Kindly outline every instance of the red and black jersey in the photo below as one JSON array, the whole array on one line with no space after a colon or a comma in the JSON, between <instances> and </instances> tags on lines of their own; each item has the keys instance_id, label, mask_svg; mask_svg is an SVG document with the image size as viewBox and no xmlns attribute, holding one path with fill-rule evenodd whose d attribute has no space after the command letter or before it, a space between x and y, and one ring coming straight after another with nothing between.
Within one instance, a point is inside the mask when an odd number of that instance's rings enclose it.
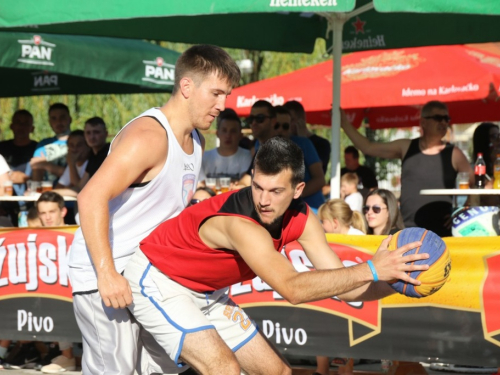
<instances>
[{"instance_id":1,"label":"red and black jersey","mask_svg":"<svg viewBox=\"0 0 500 375\"><path fill-rule=\"evenodd\" d=\"M140 244L140 248L154 266L176 282L197 292L204 292L217 290L255 277L253 272L244 261L237 251L225 249L214 249L206 246L199 236L199 228L209 218L215 216L237 216L251 221L260 226L257 212L254 206L250 187L226 193L203 201L186 209L178 216L168 220L161 224L147 237ZM305 227L309 210L307 204L300 199L293 200L283 217L281 233L280 238L273 238L274 247L278 252L286 244L296 240L301 236Z\"/></svg>"}]
</instances>

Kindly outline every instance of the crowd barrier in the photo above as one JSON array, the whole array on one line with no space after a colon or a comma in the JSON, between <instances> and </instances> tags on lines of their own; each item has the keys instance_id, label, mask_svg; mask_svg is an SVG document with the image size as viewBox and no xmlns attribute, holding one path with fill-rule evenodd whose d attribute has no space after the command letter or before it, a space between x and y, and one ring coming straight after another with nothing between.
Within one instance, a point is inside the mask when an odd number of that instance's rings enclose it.
<instances>
[{"instance_id":1,"label":"crowd barrier","mask_svg":"<svg viewBox=\"0 0 500 375\"><path fill-rule=\"evenodd\" d=\"M398 294L376 301L347 303L334 298L292 306L259 278L232 286L229 291L232 297L259 326L261 331L284 353L295 356L310 356L321 355L363 358L385 358L403 361L426 361L500 367L500 240L497 236L476 238L444 238L452 256L452 269L447 283L435 295L415 300ZM0 339L56 341L82 341L73 314L71 291L67 269L67 255L76 226L47 229L0 229ZM327 235L328 242L346 266L366 261L372 257L383 237L379 236L357 236ZM281 250L299 272L310 272L312 266L299 244L295 241ZM237 321L240 317L235 309L233 318Z\"/></svg>"}]
</instances>

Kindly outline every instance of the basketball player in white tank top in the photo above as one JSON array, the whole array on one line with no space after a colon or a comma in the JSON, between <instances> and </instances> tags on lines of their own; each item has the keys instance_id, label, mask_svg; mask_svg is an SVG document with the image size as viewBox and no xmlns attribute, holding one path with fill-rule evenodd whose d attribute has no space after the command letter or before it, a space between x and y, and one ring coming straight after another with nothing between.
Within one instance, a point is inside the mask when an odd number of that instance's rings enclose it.
<instances>
[{"instance_id":1,"label":"basketball player in white tank top","mask_svg":"<svg viewBox=\"0 0 500 375\"><path fill-rule=\"evenodd\" d=\"M131 291L127 281L121 274L127 261L140 241L164 220L177 215L187 204L196 187L204 142L195 129L206 130L225 107L226 97L239 81L239 69L226 52L216 46L195 46L184 52L177 62L174 90L170 100L161 108L149 110L125 126L114 139L106 159L78 196L81 230L76 234L70 255L70 277L73 288L75 316L83 336L82 370L84 374L124 374L160 372L180 372L178 367L171 368L164 351L130 316L126 307L132 303ZM147 352L142 350L143 345L147 348Z\"/></svg>"}]
</instances>

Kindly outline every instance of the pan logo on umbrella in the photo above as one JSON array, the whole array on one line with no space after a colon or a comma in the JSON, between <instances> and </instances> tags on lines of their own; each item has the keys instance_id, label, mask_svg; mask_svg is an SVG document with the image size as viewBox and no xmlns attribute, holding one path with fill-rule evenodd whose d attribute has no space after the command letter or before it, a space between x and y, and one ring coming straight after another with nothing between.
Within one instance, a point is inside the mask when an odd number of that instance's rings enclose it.
<instances>
[{"instance_id":1,"label":"pan logo on umbrella","mask_svg":"<svg viewBox=\"0 0 500 375\"><path fill-rule=\"evenodd\" d=\"M354 35L353 38L344 40L343 43L343 50L344 52L360 50L386 48L385 36L384 34L380 34L373 36L366 34L370 34L373 32L369 29L364 29L368 21L364 21L357 16L355 21L350 23L354 27L348 34ZM362 34L363 37L358 38L357 34Z\"/></svg>"},{"instance_id":2,"label":"pan logo on umbrella","mask_svg":"<svg viewBox=\"0 0 500 375\"><path fill-rule=\"evenodd\" d=\"M52 57L53 50L56 46L55 44L45 41L38 35L34 35L32 39L24 40L18 40L21 46L21 57L16 61L23 63L35 65L43 65L54 66L54 63L51 61Z\"/></svg>"},{"instance_id":3,"label":"pan logo on umbrella","mask_svg":"<svg viewBox=\"0 0 500 375\"><path fill-rule=\"evenodd\" d=\"M31 91L35 93L39 93L39 95L52 93L56 92L60 90L59 83L59 78L58 74L44 70L45 71L38 71L32 72L33 80L33 85Z\"/></svg>"},{"instance_id":4,"label":"pan logo on umbrella","mask_svg":"<svg viewBox=\"0 0 500 375\"><path fill-rule=\"evenodd\" d=\"M141 79L144 81L151 82L160 85L171 85L174 83L175 69L175 65L166 63L162 57L158 57L154 60L142 60L145 65L145 70L144 77Z\"/></svg>"}]
</instances>

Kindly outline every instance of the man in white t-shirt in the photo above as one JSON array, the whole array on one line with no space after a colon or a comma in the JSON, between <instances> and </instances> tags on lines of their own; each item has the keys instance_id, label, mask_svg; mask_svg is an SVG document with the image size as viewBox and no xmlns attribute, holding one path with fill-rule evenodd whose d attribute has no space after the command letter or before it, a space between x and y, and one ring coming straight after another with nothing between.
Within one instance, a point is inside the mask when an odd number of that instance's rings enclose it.
<instances>
[{"instance_id":1,"label":"man in white t-shirt","mask_svg":"<svg viewBox=\"0 0 500 375\"><path fill-rule=\"evenodd\" d=\"M204 177L230 177L234 180L239 180L248 169L252 160L251 152L238 146L243 135L241 129L241 121L238 116L230 112L226 112L226 114L221 114L220 121L219 120L216 133L220 143L219 147L206 152L203 157L202 165L202 169L204 176L200 176L200 180Z\"/></svg>"},{"instance_id":2,"label":"man in white t-shirt","mask_svg":"<svg viewBox=\"0 0 500 375\"><path fill-rule=\"evenodd\" d=\"M76 196L78 182L85 172L91 149L87 144L85 138L83 130L75 130L70 133L67 142L68 148L67 161L67 165L56 186L57 189L61 189L66 188L62 195L69 195ZM66 190L70 190L71 194L67 194Z\"/></svg>"}]
</instances>

